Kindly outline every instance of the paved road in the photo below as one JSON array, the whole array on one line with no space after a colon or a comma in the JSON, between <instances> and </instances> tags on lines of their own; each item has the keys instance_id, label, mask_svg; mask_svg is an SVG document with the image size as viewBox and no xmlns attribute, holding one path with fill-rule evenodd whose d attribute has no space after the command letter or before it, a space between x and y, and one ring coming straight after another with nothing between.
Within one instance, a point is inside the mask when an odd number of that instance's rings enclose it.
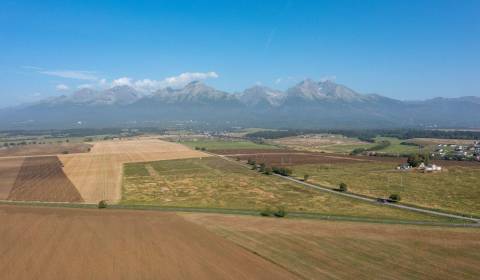
<instances>
[{"instance_id":1,"label":"paved road","mask_svg":"<svg viewBox=\"0 0 480 280\"><path fill-rule=\"evenodd\" d=\"M329 188L316 185L305 182L291 177L274 174L274 176L303 185L304 186L322 191L355 199L361 200L372 203L378 203L375 199L369 198L354 194L336 191ZM479 223L480 227L480 219L467 217L462 216L458 215L441 212L433 210L429 210L400 204L390 203L385 203L386 206L399 208L407 210L429 214L433 215L446 217L459 219L472 222ZM235 163L242 166L246 168L251 168L244 164L234 160L226 156L209 153L210 154L231 162Z\"/></svg>"}]
</instances>

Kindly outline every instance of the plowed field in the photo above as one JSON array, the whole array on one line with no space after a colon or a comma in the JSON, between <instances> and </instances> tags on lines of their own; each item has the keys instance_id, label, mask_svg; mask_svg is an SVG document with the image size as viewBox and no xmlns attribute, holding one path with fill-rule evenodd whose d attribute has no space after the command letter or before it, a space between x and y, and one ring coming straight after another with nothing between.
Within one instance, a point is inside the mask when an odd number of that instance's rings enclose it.
<instances>
[{"instance_id":1,"label":"plowed field","mask_svg":"<svg viewBox=\"0 0 480 280\"><path fill-rule=\"evenodd\" d=\"M0 278L12 280L21 279L53 280L60 279L179 279L299 279L295 275L276 265L195 224L188 222L172 213L112 210L100 210L20 207L16 206L0 206Z\"/></svg>"},{"instance_id":2,"label":"plowed field","mask_svg":"<svg viewBox=\"0 0 480 280\"><path fill-rule=\"evenodd\" d=\"M69 202L82 202L83 200L76 188L65 175L62 169L62 164L56 156L48 156L46 157L31 157L24 160L13 186L9 193L8 200L27 201Z\"/></svg>"},{"instance_id":3,"label":"plowed field","mask_svg":"<svg viewBox=\"0 0 480 280\"><path fill-rule=\"evenodd\" d=\"M24 159L22 158L15 158L11 159L0 159L0 200L3 200L7 199L14 184Z\"/></svg>"}]
</instances>

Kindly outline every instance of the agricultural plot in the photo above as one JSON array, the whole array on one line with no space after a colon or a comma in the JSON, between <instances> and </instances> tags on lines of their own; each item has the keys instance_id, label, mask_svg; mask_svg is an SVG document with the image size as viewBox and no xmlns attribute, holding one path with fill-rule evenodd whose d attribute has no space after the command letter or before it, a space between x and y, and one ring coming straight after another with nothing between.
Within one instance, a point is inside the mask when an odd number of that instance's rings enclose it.
<instances>
[{"instance_id":1,"label":"agricultural plot","mask_svg":"<svg viewBox=\"0 0 480 280\"><path fill-rule=\"evenodd\" d=\"M54 143L52 144L37 144L19 145L11 147L5 148L6 147L0 148L0 157L28 156L41 155L49 155L66 154L85 153L89 152L92 145L87 144L83 143Z\"/></svg>"},{"instance_id":2,"label":"agricultural plot","mask_svg":"<svg viewBox=\"0 0 480 280\"><path fill-rule=\"evenodd\" d=\"M336 187L342 182L347 184L349 191L375 197L388 197L391 193L399 194L403 202L431 208L468 214L480 215L480 164L473 163L458 165L453 161L443 161L444 171L436 173L421 173L417 171L395 171L396 164L385 162L363 162L352 164L317 164L297 165L292 167L295 176L302 179L305 173L310 175L309 182L332 187Z\"/></svg>"},{"instance_id":3,"label":"agricultural plot","mask_svg":"<svg viewBox=\"0 0 480 280\"><path fill-rule=\"evenodd\" d=\"M61 279L239 279L299 279L296 275L195 224L188 222L172 213L116 210L101 211L92 209L74 209L8 206L2 205L0 209L0 278L9 280L24 279L52 280Z\"/></svg>"},{"instance_id":4,"label":"agricultural plot","mask_svg":"<svg viewBox=\"0 0 480 280\"><path fill-rule=\"evenodd\" d=\"M12 158L10 159L0 159L0 200L5 200L7 199L14 184L21 167L24 160L23 158Z\"/></svg>"},{"instance_id":5,"label":"agricultural plot","mask_svg":"<svg viewBox=\"0 0 480 280\"><path fill-rule=\"evenodd\" d=\"M237 149L274 149L278 147L266 144L258 144L250 141L244 140L233 140L211 139L199 139L195 141L193 140L183 141L179 142L185 145L194 149L196 147L201 148L205 148L208 150Z\"/></svg>"},{"instance_id":6,"label":"agricultural plot","mask_svg":"<svg viewBox=\"0 0 480 280\"><path fill-rule=\"evenodd\" d=\"M368 148L375 145L374 144L362 141L358 139L345 137L341 135L329 134L315 134L311 135L305 135L289 137L282 138L270 141L273 143L291 149L308 151L313 152L349 153L353 150L357 148Z\"/></svg>"},{"instance_id":7,"label":"agricultural plot","mask_svg":"<svg viewBox=\"0 0 480 280\"><path fill-rule=\"evenodd\" d=\"M25 158L18 173L15 181L7 197L8 200L23 201L35 201L58 202L82 202L83 200L76 188L66 176L62 169L62 164L56 156L47 156L45 157L33 157Z\"/></svg>"},{"instance_id":8,"label":"agricultural plot","mask_svg":"<svg viewBox=\"0 0 480 280\"><path fill-rule=\"evenodd\" d=\"M185 219L206 227L210 230L254 252L307 279L450 279L454 280L477 279L480 274L480 246L478 229L430 227L424 226L393 225L307 220L279 219L255 217L211 214L181 214Z\"/></svg>"},{"instance_id":9,"label":"agricultural plot","mask_svg":"<svg viewBox=\"0 0 480 280\"><path fill-rule=\"evenodd\" d=\"M85 201L96 203L101 200L108 200L112 202L116 202L120 200L121 194L121 186L123 167L123 163L174 159L181 158L202 157L209 156L201 152L192 150L182 145L174 143L153 139L139 139L135 140L121 140L96 142L91 150L89 154L65 155L59 156L64 166L64 170L66 174L76 187Z\"/></svg>"},{"instance_id":10,"label":"agricultural plot","mask_svg":"<svg viewBox=\"0 0 480 280\"><path fill-rule=\"evenodd\" d=\"M152 205L174 207L184 207L255 210L259 211L269 208L274 209L282 207L291 212L305 212L336 216L361 217L377 219L429 221L448 221L450 220L351 199L306 188L273 176L264 175L233 163L216 157L178 160L125 164L122 199L121 204L130 205Z\"/></svg>"}]
</instances>

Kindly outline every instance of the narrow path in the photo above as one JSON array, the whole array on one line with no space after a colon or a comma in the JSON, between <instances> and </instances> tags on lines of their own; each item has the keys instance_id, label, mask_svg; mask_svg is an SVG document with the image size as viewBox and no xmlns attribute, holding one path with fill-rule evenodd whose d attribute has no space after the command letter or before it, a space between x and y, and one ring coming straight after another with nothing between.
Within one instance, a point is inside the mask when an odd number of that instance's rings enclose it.
<instances>
[{"instance_id":1,"label":"narrow path","mask_svg":"<svg viewBox=\"0 0 480 280\"><path fill-rule=\"evenodd\" d=\"M330 193L347 197L364 201L372 203L379 203L374 199L365 197L351 193L347 193L336 191L326 187L321 186L308 183L288 176L284 176L277 174L272 174L280 178L297 183L307 187ZM433 215L446 217L459 219L477 223L480 227L480 219L468 217L452 214L442 212L434 210L430 210L399 204L390 203L386 203L385 206L388 206L407 210L429 214ZM209 153L209 154L239 165L244 167L250 169L250 167L240 162L234 160L226 156Z\"/></svg>"}]
</instances>

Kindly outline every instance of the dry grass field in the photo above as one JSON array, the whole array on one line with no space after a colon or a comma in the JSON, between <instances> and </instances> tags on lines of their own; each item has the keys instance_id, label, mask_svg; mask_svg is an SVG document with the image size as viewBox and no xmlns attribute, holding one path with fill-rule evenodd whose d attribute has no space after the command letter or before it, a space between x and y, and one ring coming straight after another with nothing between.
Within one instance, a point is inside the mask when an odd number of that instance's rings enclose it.
<instances>
[{"instance_id":1,"label":"dry grass field","mask_svg":"<svg viewBox=\"0 0 480 280\"><path fill-rule=\"evenodd\" d=\"M63 279L210 279L299 279L295 275L278 266L199 226L184 220L173 213L115 210L49 208L8 206L2 205L0 209L0 278L9 280L24 279L50 280Z\"/></svg>"},{"instance_id":2,"label":"dry grass field","mask_svg":"<svg viewBox=\"0 0 480 280\"><path fill-rule=\"evenodd\" d=\"M96 142L91 150L89 154L63 155L59 156L64 165L64 170L66 174L76 187L85 201L95 203L101 200L108 200L112 202L119 201L121 196L121 187L123 164L130 162L138 162L164 160L184 158L201 157L206 157L207 155L179 144L153 139L137 139L135 140L119 140Z\"/></svg>"},{"instance_id":3,"label":"dry grass field","mask_svg":"<svg viewBox=\"0 0 480 280\"><path fill-rule=\"evenodd\" d=\"M396 164L388 162L369 162L334 164L323 163L299 165L293 166L294 176L302 179L305 173L310 175L309 181L318 184L335 188L342 182L347 184L349 191L375 197L386 197L394 193L399 194L404 202L430 208L476 215L480 216L480 163L471 162L445 161L438 163L444 167L443 172L427 173L415 171L395 171Z\"/></svg>"},{"instance_id":4,"label":"dry grass field","mask_svg":"<svg viewBox=\"0 0 480 280\"><path fill-rule=\"evenodd\" d=\"M333 216L351 217L392 220L421 221L450 222L450 220L434 216L388 207L383 205L364 202L306 188L297 184L283 180L274 176L265 175L255 171L249 170L235 163L216 157L198 159L187 159L126 164L125 168L122 199L121 204L128 205L151 205L167 207L187 207L225 209L236 209L251 210L259 212L268 208L275 209L283 206L287 212L305 212Z\"/></svg>"},{"instance_id":5,"label":"dry grass field","mask_svg":"<svg viewBox=\"0 0 480 280\"><path fill-rule=\"evenodd\" d=\"M44 157L31 157L25 158L10 192L7 199L17 201L35 201L58 202L84 202L76 188L66 176L62 169L62 164L56 156L46 156Z\"/></svg>"},{"instance_id":6,"label":"dry grass field","mask_svg":"<svg viewBox=\"0 0 480 280\"><path fill-rule=\"evenodd\" d=\"M477 279L480 274L480 230L476 228L450 228L418 226L370 224L366 223L334 222L310 220L282 219L212 214L180 214L188 220L204 226L212 231L242 246L307 279L445 279L454 280Z\"/></svg>"}]
</instances>

